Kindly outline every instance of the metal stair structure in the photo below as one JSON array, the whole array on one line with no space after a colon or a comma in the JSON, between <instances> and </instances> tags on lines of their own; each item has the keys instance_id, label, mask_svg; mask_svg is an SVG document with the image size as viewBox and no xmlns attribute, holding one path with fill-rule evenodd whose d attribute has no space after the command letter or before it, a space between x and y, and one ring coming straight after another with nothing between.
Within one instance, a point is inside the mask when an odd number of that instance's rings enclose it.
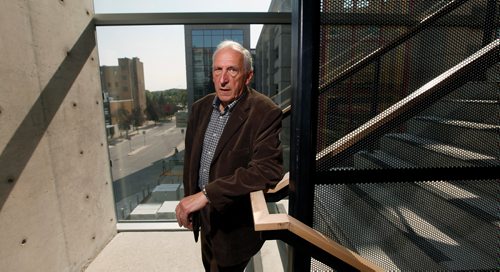
<instances>
[{"instance_id":1,"label":"metal stair structure","mask_svg":"<svg viewBox=\"0 0 500 272\"><path fill-rule=\"evenodd\" d=\"M370 3L362 1L353 1L351 6L335 1L324 1L318 13L313 10L318 7L312 4L303 10L309 16L303 21L309 31L319 25L319 46L304 41L304 48L314 48L307 56L318 55L318 62L301 58L303 76L299 78L297 95L312 95L318 87L318 95L310 101L306 99L292 99L292 117L299 115L303 119L294 123L297 134L291 137L309 145L291 155L299 161L297 169L291 168L291 214L332 240L387 271L498 271L498 259L500 216L498 208L500 188L500 85L498 19L499 1L450 0L425 2L411 1ZM295 248L294 264L304 271L347 271L340 260L329 260ZM308 68L319 64L319 76L309 81ZM473 18L482 24L458 24L459 19ZM416 4L408 9L402 8L404 4ZM303 209L311 210L312 217L304 213ZM318 24L314 19L319 14L322 18ZM315 155L314 163L306 160ZM312 264L302 265L310 259Z\"/></svg>"},{"instance_id":2,"label":"metal stair structure","mask_svg":"<svg viewBox=\"0 0 500 272\"><path fill-rule=\"evenodd\" d=\"M323 233L381 266L387 271L409 271L416 268L426 271L488 270L498 267L498 230L500 226L498 203L500 180L436 180L408 183L404 185L391 183L365 183L361 179L354 184L336 185L320 185L328 189L318 190L315 196L318 229ZM382 136L374 149L359 151L353 155L354 167L350 170L363 169L425 169L440 166L452 169L463 167L500 167L500 82L497 64L491 68L485 81L469 82L452 92L407 121L403 126ZM345 207L338 210L331 207ZM349 228L345 226L363 226Z\"/></svg>"}]
</instances>

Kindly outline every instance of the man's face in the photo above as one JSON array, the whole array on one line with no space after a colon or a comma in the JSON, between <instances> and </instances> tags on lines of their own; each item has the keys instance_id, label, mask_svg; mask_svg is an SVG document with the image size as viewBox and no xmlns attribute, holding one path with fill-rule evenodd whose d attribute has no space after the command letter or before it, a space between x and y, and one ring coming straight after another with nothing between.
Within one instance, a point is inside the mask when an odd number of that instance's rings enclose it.
<instances>
[{"instance_id":1,"label":"man's face","mask_svg":"<svg viewBox=\"0 0 500 272\"><path fill-rule=\"evenodd\" d=\"M216 91L216 93L221 102L224 107L239 97L242 93L246 85L248 85L253 75L253 72L245 72L244 65L244 58L241 53L230 48L224 48L217 52L214 59L213 68L213 81Z\"/></svg>"}]
</instances>

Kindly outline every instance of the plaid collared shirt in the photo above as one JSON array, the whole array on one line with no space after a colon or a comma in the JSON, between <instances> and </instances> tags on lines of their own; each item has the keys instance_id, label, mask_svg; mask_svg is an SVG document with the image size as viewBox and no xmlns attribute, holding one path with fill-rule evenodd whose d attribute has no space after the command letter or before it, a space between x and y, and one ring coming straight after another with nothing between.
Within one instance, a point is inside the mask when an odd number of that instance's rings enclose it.
<instances>
[{"instance_id":1,"label":"plaid collared shirt","mask_svg":"<svg viewBox=\"0 0 500 272\"><path fill-rule=\"evenodd\" d=\"M203 145L200 164L199 173L198 185L201 190L208 184L209 180L209 176L210 166L212 162L213 156L221 135L233 109L242 96L241 96L236 100L232 102L223 109L225 110L221 112L219 107L221 102L216 95L212 104L213 108L210 120L206 131L204 137Z\"/></svg>"}]
</instances>

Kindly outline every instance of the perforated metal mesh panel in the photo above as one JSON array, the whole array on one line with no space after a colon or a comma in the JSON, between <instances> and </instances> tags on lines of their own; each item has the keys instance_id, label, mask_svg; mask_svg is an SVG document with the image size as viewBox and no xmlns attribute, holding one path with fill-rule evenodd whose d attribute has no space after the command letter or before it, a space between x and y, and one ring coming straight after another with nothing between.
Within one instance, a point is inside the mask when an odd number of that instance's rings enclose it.
<instances>
[{"instance_id":1,"label":"perforated metal mesh panel","mask_svg":"<svg viewBox=\"0 0 500 272\"><path fill-rule=\"evenodd\" d=\"M377 264L387 271L446 271L492 269L498 268L499 222L498 213L499 180L468 181L435 181L395 184L316 185L314 224L315 228L329 237ZM313 271L325 271L318 268Z\"/></svg>"},{"instance_id":2,"label":"perforated metal mesh panel","mask_svg":"<svg viewBox=\"0 0 500 272\"><path fill-rule=\"evenodd\" d=\"M362 0L342 1L322 1L320 40L320 54L317 148L318 154L331 151L347 135L366 122L377 122L385 110L468 57L484 46L484 31L498 26L488 26L487 8L489 1L475 0L469 1L402 44L342 80L338 80L353 64L407 32L421 20L453 1L366 1ZM314 228L389 271L424 271L495 270L500 268L498 251L500 247L499 216L500 180L437 180L422 182L402 182L390 180L383 184L360 180L349 184L315 185ZM338 156L318 165L317 172L353 171L375 169L422 169L436 168L449 169L464 167L500 167L500 67L499 62L464 85L445 91L448 95L413 109L408 120L361 144L347 157ZM334 271L333 269L313 259L311 265L311 271ZM497 0L495 17L499 17L499 4Z\"/></svg>"},{"instance_id":3,"label":"perforated metal mesh panel","mask_svg":"<svg viewBox=\"0 0 500 272\"><path fill-rule=\"evenodd\" d=\"M409 1L402 1L369 1L323 1L323 8L321 34L320 57L320 92L318 112L317 150L318 154L329 153L335 142L371 119L374 123L382 112L474 53L482 47L483 23L477 23L467 26L466 22L484 19L486 1L470 1L439 21L438 26L425 29L412 38L341 82L334 81L350 66L401 35L416 23L449 1ZM487 131L498 134L498 120L480 120L469 117L463 119L453 116L452 112L465 105L471 116L477 115L476 108L484 108L483 116L498 116L498 86L492 77L487 80L479 79L456 90L447 90L463 101L452 102L448 98L436 105L425 104L414 110L415 118L391 133L402 134L389 136L381 140L368 143L364 150L374 150L392 139L397 138L397 145L404 149L410 149L416 145L430 145L439 152L455 153L469 161L482 160L483 156L475 150L460 150L460 143L453 152L446 139L429 139L429 135L439 134L468 133L472 139L477 131ZM347 160L338 161L332 160L319 171L328 170L333 167L373 167L369 165L354 165L354 156ZM463 166L462 161L441 161L440 166L446 167ZM498 144L489 145L486 149L490 149L489 155L496 151L498 159ZM418 112L432 106L433 115ZM364 15L370 21L380 25L366 25ZM399 19L406 26L395 26ZM476 96L477 91L483 92L484 96ZM340 23L338 17L344 18ZM450 126L454 127L450 133ZM455 128L462 127L462 131ZM427 156L425 152L421 156Z\"/></svg>"}]
</instances>

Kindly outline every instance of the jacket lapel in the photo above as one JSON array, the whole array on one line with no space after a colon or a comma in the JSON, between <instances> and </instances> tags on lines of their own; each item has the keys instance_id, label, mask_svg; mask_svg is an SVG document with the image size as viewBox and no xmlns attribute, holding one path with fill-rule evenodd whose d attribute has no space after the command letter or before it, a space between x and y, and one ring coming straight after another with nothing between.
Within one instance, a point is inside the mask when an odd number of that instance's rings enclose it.
<instances>
[{"instance_id":1,"label":"jacket lapel","mask_svg":"<svg viewBox=\"0 0 500 272\"><path fill-rule=\"evenodd\" d=\"M250 109L249 98L252 94L252 90L248 89L248 93L243 97L241 101L239 101L232 112L230 117L225 127L217 145L212 161L212 165L214 163L227 143L234 135L247 119L249 110Z\"/></svg>"}]
</instances>

